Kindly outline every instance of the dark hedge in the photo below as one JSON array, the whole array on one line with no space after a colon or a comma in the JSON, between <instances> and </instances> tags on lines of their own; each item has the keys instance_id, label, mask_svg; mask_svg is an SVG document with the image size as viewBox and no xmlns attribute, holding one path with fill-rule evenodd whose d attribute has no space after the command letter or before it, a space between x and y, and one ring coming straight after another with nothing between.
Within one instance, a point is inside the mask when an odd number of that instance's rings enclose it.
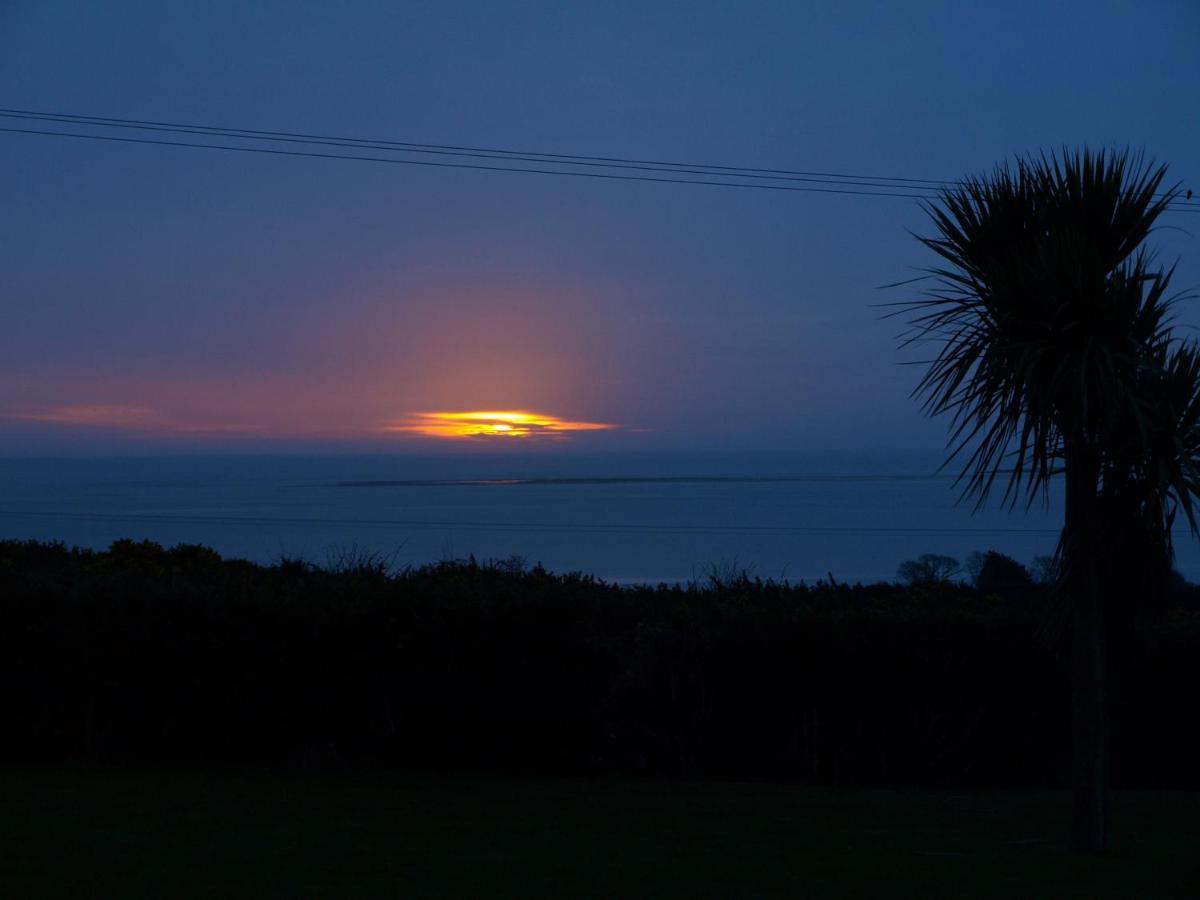
<instances>
[{"instance_id":1,"label":"dark hedge","mask_svg":"<svg viewBox=\"0 0 1200 900\"><path fill-rule=\"evenodd\" d=\"M702 585L621 588L581 575L556 575L515 564L446 563L393 574L373 559L348 559L329 570L290 560L270 567L221 558L206 548L120 542L103 554L38 543L0 542L0 668L6 730L0 755L9 762L91 761L138 765L270 765L319 769L359 766L515 772L620 772L695 777L798 779L823 783L936 786L1065 785L1069 743L1066 671L1046 593L1036 588L1002 599L962 585L786 585L742 577ZM1122 786L1196 787L1200 731L1194 711L1200 680L1200 613L1177 608L1151 626L1117 629L1113 646L1113 781Z\"/></svg>"}]
</instances>

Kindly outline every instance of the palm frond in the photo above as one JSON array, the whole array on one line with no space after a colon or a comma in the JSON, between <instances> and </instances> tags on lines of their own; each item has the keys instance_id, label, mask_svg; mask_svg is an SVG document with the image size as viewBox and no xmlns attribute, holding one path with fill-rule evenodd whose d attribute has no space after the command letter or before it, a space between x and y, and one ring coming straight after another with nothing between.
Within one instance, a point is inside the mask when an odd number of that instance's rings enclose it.
<instances>
[{"instance_id":1,"label":"palm frond","mask_svg":"<svg viewBox=\"0 0 1200 900\"><path fill-rule=\"evenodd\" d=\"M1004 502L1014 506L1023 495L1028 503L1044 495L1069 443L1103 446L1115 427L1131 428L1144 440L1150 426L1138 401L1137 374L1145 356L1168 341L1171 300L1166 293L1171 273L1152 270L1153 257L1141 246L1176 189L1161 191L1166 170L1128 152L1062 152L1019 159L943 190L938 203L924 205L934 232L916 237L938 260L924 271L931 285L923 295L896 308L910 318L900 346L931 342L940 347L913 392L929 416L949 416L948 462L960 460L962 496L981 506L1004 475Z\"/></svg>"}]
</instances>

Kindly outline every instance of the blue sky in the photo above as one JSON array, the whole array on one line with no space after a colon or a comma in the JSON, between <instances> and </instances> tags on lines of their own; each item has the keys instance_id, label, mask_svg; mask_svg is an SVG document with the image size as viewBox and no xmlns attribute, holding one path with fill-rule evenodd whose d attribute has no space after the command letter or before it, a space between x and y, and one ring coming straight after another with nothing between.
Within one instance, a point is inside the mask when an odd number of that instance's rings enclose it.
<instances>
[{"instance_id":1,"label":"blue sky","mask_svg":"<svg viewBox=\"0 0 1200 900\"><path fill-rule=\"evenodd\" d=\"M0 134L5 190L0 223L0 454L269 449L429 449L418 436L386 428L421 411L521 409L620 428L583 432L555 446L618 450L940 447L945 423L925 421L908 395L919 373L896 348L897 321L883 321L875 304L912 295L876 290L930 261L909 233L926 229L915 200L629 183L298 159ZM1134 146L1171 165L1172 176L1200 189L1200 6L1188 0L1118 3L195 3L82 3L0 2L0 107L414 141L905 177L950 178L985 170L1010 154L1062 146ZM1167 261L1179 258L1178 286L1200 285L1199 215L1175 214L1154 240Z\"/></svg>"}]
</instances>

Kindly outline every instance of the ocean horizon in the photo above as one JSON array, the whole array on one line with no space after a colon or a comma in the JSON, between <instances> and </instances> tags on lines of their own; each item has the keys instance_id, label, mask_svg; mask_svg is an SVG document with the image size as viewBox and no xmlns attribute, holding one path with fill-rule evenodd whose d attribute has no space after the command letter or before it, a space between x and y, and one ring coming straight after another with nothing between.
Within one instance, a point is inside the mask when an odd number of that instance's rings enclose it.
<instances>
[{"instance_id":1,"label":"ocean horizon","mask_svg":"<svg viewBox=\"0 0 1200 900\"><path fill-rule=\"evenodd\" d=\"M716 572L746 571L753 576L798 582L832 577L841 582L894 580L899 563L925 553L946 554L964 563L971 553L996 550L1027 564L1054 551L1061 522L1061 501L1056 490L1030 508L1005 506L1001 489L980 511L961 501L954 469L941 469L941 454L916 451L796 452L792 453L516 454L11 458L0 460L0 538L50 540L101 550L121 538L209 545L224 555L266 563L289 557L327 565L349 552L377 554L398 568L472 556L481 560L519 557L557 572L583 572L617 583L686 582ZM1177 534L1177 567L1188 579L1200 579L1200 550L1184 529Z\"/></svg>"}]
</instances>

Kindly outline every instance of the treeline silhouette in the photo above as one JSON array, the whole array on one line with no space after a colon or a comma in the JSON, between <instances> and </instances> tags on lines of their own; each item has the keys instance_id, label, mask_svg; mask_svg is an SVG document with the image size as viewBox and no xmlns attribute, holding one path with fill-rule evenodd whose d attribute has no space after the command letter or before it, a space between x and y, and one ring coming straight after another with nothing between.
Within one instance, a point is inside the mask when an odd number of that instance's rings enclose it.
<instances>
[{"instance_id":1,"label":"treeline silhouette","mask_svg":"<svg viewBox=\"0 0 1200 900\"><path fill-rule=\"evenodd\" d=\"M96 762L126 765L279 766L316 770L363 766L524 773L613 772L692 777L805 779L813 782L900 785L1064 785L1067 779L1069 711L1068 671L1055 635L1052 592L1027 579L1007 579L1001 594L947 582L788 585L734 574L687 586L617 587L579 574L555 575L519 562L451 561L392 574L380 559L351 553L325 568L289 559L269 567L220 557L204 547L117 542L106 553L12 540L0 543L0 673L5 688L3 757L10 762ZM1170 611L1155 621L1121 630L1113 640L1114 778L1126 786L1200 787L1200 726L1193 707L1200 688L1200 608L1194 587L1177 582Z\"/></svg>"}]
</instances>

